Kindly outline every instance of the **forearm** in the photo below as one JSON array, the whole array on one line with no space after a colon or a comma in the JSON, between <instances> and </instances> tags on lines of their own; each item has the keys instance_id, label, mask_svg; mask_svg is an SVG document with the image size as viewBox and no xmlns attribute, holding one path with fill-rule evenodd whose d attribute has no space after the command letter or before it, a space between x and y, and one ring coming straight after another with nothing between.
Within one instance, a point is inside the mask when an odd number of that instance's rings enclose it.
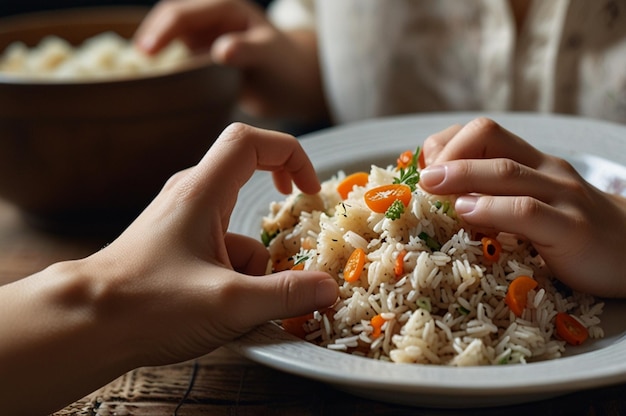
<instances>
[{"instance_id":1,"label":"forearm","mask_svg":"<svg viewBox=\"0 0 626 416\"><path fill-rule=\"evenodd\" d=\"M44 414L49 413L87 394L130 369L130 356L126 333L115 331L113 320L99 312L99 299L103 286L92 276L87 276L81 272L80 262L67 262L58 264L29 277L0 288L0 368L3 379L8 381L0 391L0 406L6 414Z\"/></svg>"},{"instance_id":2,"label":"forearm","mask_svg":"<svg viewBox=\"0 0 626 416\"><path fill-rule=\"evenodd\" d=\"M270 22L286 35L299 53L288 55L287 63L294 68L292 76L297 86L294 90L303 92L302 96L298 97L297 107L304 107L299 110L301 115L308 121L329 120L329 113L324 95L320 68L316 27L316 13L314 0L274 0L267 9L267 15ZM293 104L288 107L293 109Z\"/></svg>"},{"instance_id":3,"label":"forearm","mask_svg":"<svg viewBox=\"0 0 626 416\"><path fill-rule=\"evenodd\" d=\"M294 45L299 54L291 59L298 64L293 65L293 70L288 78L294 85L294 91L301 93L295 96L292 108L296 108L306 121L318 121L322 120L327 121L329 118L329 108L328 110L321 74L321 68L319 60L317 35L315 31L311 29L296 29L285 32L288 37Z\"/></svg>"}]
</instances>

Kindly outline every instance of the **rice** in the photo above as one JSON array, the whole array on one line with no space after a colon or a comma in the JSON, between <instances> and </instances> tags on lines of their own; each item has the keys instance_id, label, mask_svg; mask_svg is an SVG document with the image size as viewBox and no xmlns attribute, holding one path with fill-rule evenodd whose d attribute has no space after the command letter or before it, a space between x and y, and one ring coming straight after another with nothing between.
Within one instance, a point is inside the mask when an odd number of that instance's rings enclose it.
<instances>
[{"instance_id":1,"label":"rice","mask_svg":"<svg viewBox=\"0 0 626 416\"><path fill-rule=\"evenodd\" d=\"M0 74L14 77L53 80L85 80L120 77L170 70L190 58L191 53L181 41L175 40L153 57L139 51L130 41L114 32L103 32L84 41L81 45L75 46L57 36L46 36L35 47L28 47L24 43L17 41L9 45L0 56Z\"/></svg>"},{"instance_id":2,"label":"rice","mask_svg":"<svg viewBox=\"0 0 626 416\"><path fill-rule=\"evenodd\" d=\"M327 311L319 311L304 324L306 340L330 349L382 360L397 362L462 366L524 363L560 357L565 352L566 342L558 337L554 321L558 312L570 313L588 330L590 339L603 337L600 319L603 303L596 301L592 296L572 291L555 280L539 255L529 242L517 236L501 233L494 236L503 249L495 262L486 261L479 232L464 225L451 208L455 198L430 195L418 187L412 192L411 200L397 220L372 211L363 200L368 189L392 183L398 175L397 168L372 166L366 186L355 186L344 201L335 188L345 176L342 172L322 184L321 198L324 202L323 208L310 211L295 211L294 225L284 229L275 224L269 227L278 211L299 198L308 198L297 190L283 202L275 202L263 225L278 235L268 244L275 270L287 268L296 262L303 262L305 270L322 270L334 276L340 287L340 295L336 304ZM530 276L539 285L529 292L526 306L520 316L514 314L504 300L510 283L519 276ZM344 279L344 265L357 247L366 251L366 260L360 277L352 283ZM404 253L402 272L399 276L394 268L400 252ZM371 320L377 314L384 320L379 335ZM283 235L298 240L297 249L284 243Z\"/></svg>"}]
</instances>

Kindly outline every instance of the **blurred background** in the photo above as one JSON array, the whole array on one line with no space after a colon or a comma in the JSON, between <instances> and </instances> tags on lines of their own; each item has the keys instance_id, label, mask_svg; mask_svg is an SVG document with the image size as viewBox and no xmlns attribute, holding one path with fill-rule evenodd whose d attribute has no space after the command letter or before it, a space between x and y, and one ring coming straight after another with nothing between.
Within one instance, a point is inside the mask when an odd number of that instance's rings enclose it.
<instances>
[{"instance_id":1,"label":"blurred background","mask_svg":"<svg viewBox=\"0 0 626 416\"><path fill-rule=\"evenodd\" d=\"M122 5L146 5L150 6L156 4L156 0L67 0L48 0L44 1L38 0L2 0L0 3L0 17L37 11L53 10L57 9L79 7L99 6ZM254 0L265 7L272 0Z\"/></svg>"}]
</instances>

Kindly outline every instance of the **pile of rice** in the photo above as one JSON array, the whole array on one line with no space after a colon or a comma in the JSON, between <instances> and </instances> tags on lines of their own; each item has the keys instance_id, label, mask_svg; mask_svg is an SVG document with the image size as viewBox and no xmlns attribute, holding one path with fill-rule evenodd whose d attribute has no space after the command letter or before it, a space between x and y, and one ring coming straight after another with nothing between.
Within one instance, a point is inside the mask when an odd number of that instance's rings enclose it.
<instances>
[{"instance_id":1,"label":"pile of rice","mask_svg":"<svg viewBox=\"0 0 626 416\"><path fill-rule=\"evenodd\" d=\"M340 299L330 310L317 312L303 325L306 340L330 349L398 363L417 363L462 366L519 363L557 358L563 354L566 343L555 335L554 318L558 312L568 312L588 329L590 339L603 337L599 316L604 305L588 295L574 292L552 278L542 259L528 242L513 235L501 233L496 236L503 248L497 263L485 262L479 232L464 227L453 211L453 198L430 195L417 187L409 204L400 218L392 220L370 210L364 202L364 191L377 186L392 183L398 172L395 167L384 168L372 166L366 187L355 186L347 199L342 200L336 188L345 175L341 172L334 178L323 183L320 195L324 208L307 209L293 208L303 195L296 191L284 201L272 203L263 226L266 232L277 233L268 246L276 270L288 268L296 258L306 258L304 269L329 272L340 285ZM504 300L510 281L521 275L531 276L539 283L537 289L530 292L527 306L520 318L510 311ZM367 254L364 270L357 282L349 283L343 279L343 267L354 248L363 248ZM374 337L370 319L379 313L385 320L381 335ZM394 260L403 249L407 251L404 261L404 275L395 277ZM441 243L441 249L432 250L419 236L423 231ZM286 212L293 213L293 221L276 220Z\"/></svg>"},{"instance_id":2,"label":"pile of rice","mask_svg":"<svg viewBox=\"0 0 626 416\"><path fill-rule=\"evenodd\" d=\"M176 67L189 58L191 54L187 47L180 41L175 41L154 56L149 56L139 51L130 41L114 32L103 32L84 41L81 45L75 46L57 36L48 36L42 39L39 44L31 48L18 41L9 45L0 56L0 71L1 75L24 78L46 80L87 80L119 77L151 73L157 71L166 71Z\"/></svg>"}]
</instances>

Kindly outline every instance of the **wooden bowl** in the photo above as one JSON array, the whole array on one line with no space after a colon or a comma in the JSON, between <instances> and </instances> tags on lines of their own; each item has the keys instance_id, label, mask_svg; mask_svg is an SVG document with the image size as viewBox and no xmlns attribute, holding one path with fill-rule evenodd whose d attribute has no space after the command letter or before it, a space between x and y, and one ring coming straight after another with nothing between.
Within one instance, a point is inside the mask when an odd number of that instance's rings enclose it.
<instances>
[{"instance_id":1,"label":"wooden bowl","mask_svg":"<svg viewBox=\"0 0 626 416\"><path fill-rule=\"evenodd\" d=\"M238 74L232 69L211 64L206 58L197 57L174 70L164 73L108 80L88 81L28 81L0 76L0 197L13 203L35 224L62 231L87 231L95 228L124 226L137 215L158 192L170 175L196 163L204 154L224 127L230 122L235 105L238 86ZM30 14L0 20L0 51L16 40L34 46L46 35L56 35L76 45L88 38L107 31L114 31L129 39L148 10L144 8L109 7Z\"/></svg>"}]
</instances>

